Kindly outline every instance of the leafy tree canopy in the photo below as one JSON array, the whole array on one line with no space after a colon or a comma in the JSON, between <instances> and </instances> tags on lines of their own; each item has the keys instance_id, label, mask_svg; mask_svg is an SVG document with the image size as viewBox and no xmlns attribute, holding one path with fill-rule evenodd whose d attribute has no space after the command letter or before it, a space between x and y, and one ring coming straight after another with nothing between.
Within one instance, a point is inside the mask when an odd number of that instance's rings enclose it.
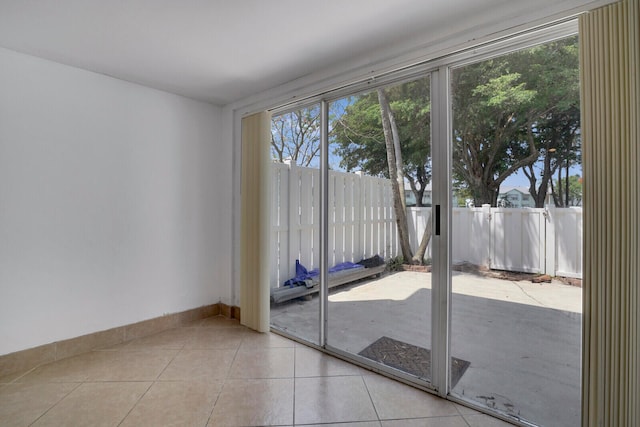
<instances>
[{"instance_id":1,"label":"leafy tree canopy","mask_svg":"<svg viewBox=\"0 0 640 427\"><path fill-rule=\"evenodd\" d=\"M398 129L403 164L403 171L405 178L416 195L416 200L421 203L424 191L431 178L430 157L430 116L431 108L429 78L425 78L384 89ZM369 92L349 99L343 115L335 118L332 127L333 153L340 158L340 166L348 171L361 170L371 175L389 177L385 143L379 103L376 92Z\"/></svg>"},{"instance_id":2,"label":"leafy tree canopy","mask_svg":"<svg viewBox=\"0 0 640 427\"><path fill-rule=\"evenodd\" d=\"M457 187L472 195L476 206L486 203L496 205L500 185L520 168L530 180L530 192L540 207L543 203L552 174L560 164L579 160L579 93L577 39L574 37L549 43L456 69L452 73L452 89L454 120L454 177L457 181Z\"/></svg>"},{"instance_id":3,"label":"leafy tree canopy","mask_svg":"<svg viewBox=\"0 0 640 427\"><path fill-rule=\"evenodd\" d=\"M557 173L568 175L570 166L580 162L580 130L578 48L576 36L453 69L451 75L453 118L453 167L454 187L460 201L471 197L477 207L485 203L496 205L500 187L506 179L517 171L521 171L529 180L529 190L538 207L542 207L548 191L556 192L560 187L553 185L552 177ZM360 170L371 175L389 177L384 135L377 92L373 91L335 101L332 105L330 136L333 160L338 159L339 167L348 171ZM430 125L431 111L429 78L423 78L383 89L397 128L403 162L402 171L419 204L431 178ZM319 105L275 117L272 128L272 155L281 161L290 158L301 166L317 165L319 149Z\"/></svg>"}]
</instances>

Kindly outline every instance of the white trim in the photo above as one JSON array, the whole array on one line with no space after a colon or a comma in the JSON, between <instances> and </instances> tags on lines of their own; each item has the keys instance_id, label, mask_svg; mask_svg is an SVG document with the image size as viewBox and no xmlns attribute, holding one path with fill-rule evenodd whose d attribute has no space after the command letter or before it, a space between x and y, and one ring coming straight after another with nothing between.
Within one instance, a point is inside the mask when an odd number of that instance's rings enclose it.
<instances>
[{"instance_id":1,"label":"white trim","mask_svg":"<svg viewBox=\"0 0 640 427\"><path fill-rule=\"evenodd\" d=\"M431 140L432 162L432 207L440 206L440 235L436 235L435 228L436 220L433 221L432 254L433 261L432 280L431 328L432 340L432 382L440 396L445 397L449 394L450 382L449 355L450 357L451 277L450 269L451 251L451 212L450 208L451 198L451 181L450 177L451 161L451 121L449 81L449 70L448 66L443 66L437 71L432 73L432 105L437 107L432 109L432 135Z\"/></svg>"},{"instance_id":2,"label":"white trim","mask_svg":"<svg viewBox=\"0 0 640 427\"><path fill-rule=\"evenodd\" d=\"M321 141L320 164L320 234L319 238L320 254L319 265L320 263L320 291L319 306L320 310L319 317L319 345L324 348L327 344L328 322L328 307L329 303L328 296L328 273L329 267L328 263L329 253L328 249L329 239L329 211L328 207L329 191L328 187L329 183L329 104L325 99L321 103Z\"/></svg>"}]
</instances>

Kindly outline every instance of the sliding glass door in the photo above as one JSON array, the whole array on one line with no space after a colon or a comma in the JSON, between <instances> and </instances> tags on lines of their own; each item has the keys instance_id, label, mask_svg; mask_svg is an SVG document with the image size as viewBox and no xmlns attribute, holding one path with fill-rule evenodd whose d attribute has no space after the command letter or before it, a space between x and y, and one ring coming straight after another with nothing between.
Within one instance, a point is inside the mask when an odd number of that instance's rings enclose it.
<instances>
[{"instance_id":1,"label":"sliding glass door","mask_svg":"<svg viewBox=\"0 0 640 427\"><path fill-rule=\"evenodd\" d=\"M420 78L337 99L329 103L329 128L328 243L329 275L327 346L377 368L424 383L431 382L431 230L431 115L430 76Z\"/></svg>"},{"instance_id":2,"label":"sliding glass door","mask_svg":"<svg viewBox=\"0 0 640 427\"><path fill-rule=\"evenodd\" d=\"M515 423L566 426L577 425L580 417L581 303L582 233L579 101L577 37L566 37L575 28L568 24L549 36L544 32L463 53L386 76L373 84L365 83L337 91L275 114L272 126L273 194L271 324L278 331L370 368Z\"/></svg>"},{"instance_id":3,"label":"sliding glass door","mask_svg":"<svg viewBox=\"0 0 640 427\"><path fill-rule=\"evenodd\" d=\"M581 289L575 285L581 272L581 258L580 155L580 127L577 37L572 37L453 68L450 75L453 118L451 182L452 190L452 245L451 354L460 358L451 360L451 391L453 395L510 417L544 425L566 427L578 425L580 421ZM456 382L457 372L466 364L466 373ZM564 275L575 279L551 278Z\"/></svg>"}]
</instances>

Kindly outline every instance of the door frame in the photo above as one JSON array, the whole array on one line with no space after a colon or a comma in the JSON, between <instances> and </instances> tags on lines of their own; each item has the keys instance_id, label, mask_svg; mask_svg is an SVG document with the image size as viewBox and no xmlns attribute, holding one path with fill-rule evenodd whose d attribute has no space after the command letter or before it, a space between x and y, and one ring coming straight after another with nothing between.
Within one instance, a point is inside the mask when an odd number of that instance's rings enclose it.
<instances>
[{"instance_id":1,"label":"door frame","mask_svg":"<svg viewBox=\"0 0 640 427\"><path fill-rule=\"evenodd\" d=\"M571 17L565 21L551 24L501 38L458 52L427 61L421 62L350 84L274 108L270 110L274 115L320 103L323 120L322 125L321 147L320 244L321 298L318 319L320 328L319 345L288 334L282 330L271 328L275 332L305 343L329 354L354 363L448 399L511 422L515 421L472 402L458 398L450 393L451 297L451 264L452 252L451 233L452 191L451 176L452 154L452 118L450 86L450 69L504 55L519 50L578 34L577 18ZM413 376L394 370L388 371L360 356L352 354L327 344L328 308L328 285L326 281L328 264L328 103L343 97L418 78L431 75L431 113L432 187L433 191L432 214L434 218L439 217L439 233L435 231L437 221L433 222L434 230L432 237L432 292L431 315L432 374L431 383L416 380Z\"/></svg>"}]
</instances>

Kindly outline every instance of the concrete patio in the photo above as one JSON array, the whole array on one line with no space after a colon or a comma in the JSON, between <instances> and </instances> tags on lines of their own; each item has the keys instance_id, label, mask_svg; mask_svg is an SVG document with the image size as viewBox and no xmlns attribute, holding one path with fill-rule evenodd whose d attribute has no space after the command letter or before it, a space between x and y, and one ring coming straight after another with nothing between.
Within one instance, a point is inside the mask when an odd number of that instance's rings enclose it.
<instances>
[{"instance_id":1,"label":"concrete patio","mask_svg":"<svg viewBox=\"0 0 640 427\"><path fill-rule=\"evenodd\" d=\"M469 361L470 365L453 390L456 395L543 425L565 427L578 425L580 419L581 289L558 282L536 284L529 281L514 281L489 278L469 273L453 272L451 353L453 357ZM344 286L330 291L328 343L337 348L356 354L381 337L385 336L428 349L432 349L430 320L431 288L431 273L398 272L384 275L379 279ZM318 299L316 294L311 300L291 302L272 306L271 319L273 325L294 335L317 342L318 330Z\"/></svg>"}]
</instances>

